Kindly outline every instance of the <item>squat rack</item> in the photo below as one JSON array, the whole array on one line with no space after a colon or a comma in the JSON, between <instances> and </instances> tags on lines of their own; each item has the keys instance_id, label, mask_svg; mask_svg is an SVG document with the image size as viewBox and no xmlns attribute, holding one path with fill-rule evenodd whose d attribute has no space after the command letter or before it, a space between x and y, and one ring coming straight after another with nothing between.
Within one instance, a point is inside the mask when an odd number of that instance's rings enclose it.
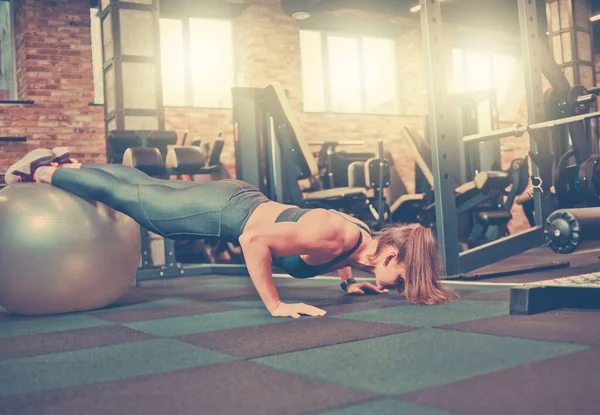
<instances>
[{"instance_id":1,"label":"squat rack","mask_svg":"<svg viewBox=\"0 0 600 415\"><path fill-rule=\"evenodd\" d=\"M443 42L442 19L440 0L419 0L420 6L421 28L428 83L429 129L432 155L437 239L444 269L447 277L457 276L544 244L543 223L552 210L550 187L552 183L551 167L553 162L552 143L548 133L555 126L600 116L599 112L552 121L546 121L544 94L542 83L542 74L557 88L569 90L569 83L544 46L539 35L536 0L518 0L518 10L521 45L521 53L525 76L527 113L529 126L521 126L479 134L463 138L458 136L456 123L450 115L444 60L446 47ZM532 161L532 174L535 226L527 230L460 253L456 220L456 207L454 199L454 187L451 173L457 160L453 155L457 152L455 143L459 140L466 142L490 140L508 136L520 136L527 132L530 137L530 153L536 156L536 162Z\"/></svg>"}]
</instances>

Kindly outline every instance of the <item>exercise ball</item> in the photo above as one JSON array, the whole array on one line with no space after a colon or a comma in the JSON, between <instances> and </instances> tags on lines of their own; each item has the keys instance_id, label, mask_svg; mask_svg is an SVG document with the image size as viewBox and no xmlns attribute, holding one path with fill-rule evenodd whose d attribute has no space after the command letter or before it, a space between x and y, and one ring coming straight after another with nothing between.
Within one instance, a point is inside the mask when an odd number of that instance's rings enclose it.
<instances>
[{"instance_id":1,"label":"exercise ball","mask_svg":"<svg viewBox=\"0 0 600 415\"><path fill-rule=\"evenodd\" d=\"M120 297L131 284L135 276L141 254L141 241L139 225L129 217L101 203L86 200L59 188L43 183L21 183L0 190L0 306L13 313L28 315L62 313L90 310L108 305Z\"/></svg>"}]
</instances>

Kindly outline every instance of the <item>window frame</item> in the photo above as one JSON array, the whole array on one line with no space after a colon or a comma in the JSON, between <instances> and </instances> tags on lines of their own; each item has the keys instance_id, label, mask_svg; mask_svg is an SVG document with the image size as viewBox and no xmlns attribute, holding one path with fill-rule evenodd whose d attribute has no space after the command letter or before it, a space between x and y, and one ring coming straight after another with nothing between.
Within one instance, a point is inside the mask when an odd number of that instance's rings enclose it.
<instances>
[{"instance_id":1,"label":"window frame","mask_svg":"<svg viewBox=\"0 0 600 415\"><path fill-rule=\"evenodd\" d=\"M496 90L496 94L498 113L498 120L501 122L513 122L513 119L505 119L504 115L500 109L500 98L498 95L498 87L494 85L495 76L497 71L494 64L495 59L501 56L511 57L515 58L515 63L519 66L520 59L512 54L494 51L484 51L477 48L471 48L464 46L459 46L451 48L451 54L455 50L459 51L462 68L461 76L464 81L460 91L453 91L461 93L473 92L473 90L469 90L466 83L464 83L468 78L468 55L475 53L485 55L487 61L489 65L489 75L491 82L490 89ZM454 62L449 67L451 71L449 79L452 79L453 84L456 79L456 75L454 72ZM457 85L452 85L453 89L457 89Z\"/></svg>"},{"instance_id":2,"label":"window frame","mask_svg":"<svg viewBox=\"0 0 600 415\"><path fill-rule=\"evenodd\" d=\"M0 0L2 2L8 3L9 7L9 15L10 43L10 48L12 72L12 95L9 89L9 96L8 100L3 100L10 102L16 101L17 103L19 100L19 93L17 75L17 51L16 46L15 25L16 3L12 0Z\"/></svg>"},{"instance_id":3,"label":"window frame","mask_svg":"<svg viewBox=\"0 0 600 415\"><path fill-rule=\"evenodd\" d=\"M309 29L300 29L300 32L305 31L310 31L319 33L321 45L321 59L323 83L323 105L324 111L302 109L308 113L323 113L340 114L393 116L400 115L400 97L398 73L398 58L396 40L390 37L347 33L329 30ZM360 100L361 110L358 112L341 112L333 110L332 105L332 95L330 75L330 57L328 39L331 37L351 39L356 41L358 58L358 68L360 80ZM393 111L387 112L377 112L368 110L364 48L364 38L368 38L381 39L391 41L394 46L392 49L393 53L393 63L395 76L393 78ZM305 64L301 52L300 54L301 65Z\"/></svg>"},{"instance_id":4,"label":"window frame","mask_svg":"<svg viewBox=\"0 0 600 415\"><path fill-rule=\"evenodd\" d=\"M163 19L180 20L182 27L183 60L184 70L184 85L191 85L191 87L185 88L185 102L178 105L164 105L168 108L190 108L213 109L231 109L232 107L226 106L220 107L195 105L194 100L194 93L193 78L191 64L191 59L190 22L191 19L201 19L227 22L230 24L231 38L231 51L232 57L231 80L232 86L236 86L236 61L234 31L233 24L233 20L225 18L219 18L199 16L191 16L178 13L161 13L159 20ZM162 55L161 57L161 66L162 64Z\"/></svg>"}]
</instances>

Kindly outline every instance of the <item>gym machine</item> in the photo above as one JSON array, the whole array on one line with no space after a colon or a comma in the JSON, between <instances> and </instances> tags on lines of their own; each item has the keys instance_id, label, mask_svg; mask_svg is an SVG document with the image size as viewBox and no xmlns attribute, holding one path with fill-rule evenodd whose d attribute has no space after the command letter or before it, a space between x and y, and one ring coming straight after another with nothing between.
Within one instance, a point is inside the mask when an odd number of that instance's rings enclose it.
<instances>
[{"instance_id":1,"label":"gym machine","mask_svg":"<svg viewBox=\"0 0 600 415\"><path fill-rule=\"evenodd\" d=\"M516 197L524 191L528 183L528 170L527 159L514 159L506 171L494 170L487 170L475 172L473 179L456 186L454 191L457 219L459 225L462 229L458 236L460 242L472 248L508 235L507 225L512 217L510 210ZM435 228L435 207L433 175L431 164L431 149L427 140L416 131L405 126L401 131L403 137L413 154L416 166L415 171L417 189L420 193L403 196L403 198L410 196L417 214L416 221L427 227ZM399 210L399 200L390 205L392 222L400 221L401 217L405 212ZM472 163L479 162L479 158L471 153ZM461 171L468 173L469 169Z\"/></svg>"},{"instance_id":2,"label":"gym machine","mask_svg":"<svg viewBox=\"0 0 600 415\"><path fill-rule=\"evenodd\" d=\"M529 133L531 151L534 216L535 226L525 231L461 252L457 243L458 233L456 222L457 208L451 174L458 160L452 157L455 153L455 144L459 139L453 118L448 116L450 101L447 93L445 65L441 64L445 55L443 41L441 8L439 0L420 0L421 10L421 26L428 77L429 129L430 133L434 186L436 229L443 264L447 278L457 276L544 244L543 223L554 209L551 191L556 143L550 133L556 127L585 121L600 116L599 112L574 115L552 121L546 121L545 97L542 91L542 72L556 90L564 90L569 88L568 82L544 46L539 34L536 2L531 0L518 0L522 57L525 70L526 92L529 125L475 134L463 138L464 143L480 142Z\"/></svg>"},{"instance_id":3,"label":"gym machine","mask_svg":"<svg viewBox=\"0 0 600 415\"><path fill-rule=\"evenodd\" d=\"M381 227L385 220L387 206L383 198L383 189L389 186L389 163L383 157L383 141L379 139L378 156L362 161L354 161L348 165L348 186L323 189L317 162L296 121L283 88L277 84L272 84L264 88L233 88L233 100L234 136L237 178L253 184L272 200L302 207L332 209L341 211L359 218L375 229ZM298 180L309 179L318 190L302 189Z\"/></svg>"}]
</instances>

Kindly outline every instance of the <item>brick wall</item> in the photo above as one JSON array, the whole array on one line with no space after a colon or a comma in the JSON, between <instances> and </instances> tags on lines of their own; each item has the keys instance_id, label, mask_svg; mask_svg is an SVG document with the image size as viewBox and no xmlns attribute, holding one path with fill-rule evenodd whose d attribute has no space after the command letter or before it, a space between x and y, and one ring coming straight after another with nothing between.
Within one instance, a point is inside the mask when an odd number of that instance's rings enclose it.
<instances>
[{"instance_id":1,"label":"brick wall","mask_svg":"<svg viewBox=\"0 0 600 415\"><path fill-rule=\"evenodd\" d=\"M27 136L27 143L0 143L0 170L5 170L14 160L33 148L69 145L73 146L76 156L91 161L101 162L105 160L105 151L102 107L88 105L93 101L93 88L91 56L89 0L21 0L15 21L15 35L19 100L34 100L34 105L0 104L0 136Z\"/></svg>"}]
</instances>

